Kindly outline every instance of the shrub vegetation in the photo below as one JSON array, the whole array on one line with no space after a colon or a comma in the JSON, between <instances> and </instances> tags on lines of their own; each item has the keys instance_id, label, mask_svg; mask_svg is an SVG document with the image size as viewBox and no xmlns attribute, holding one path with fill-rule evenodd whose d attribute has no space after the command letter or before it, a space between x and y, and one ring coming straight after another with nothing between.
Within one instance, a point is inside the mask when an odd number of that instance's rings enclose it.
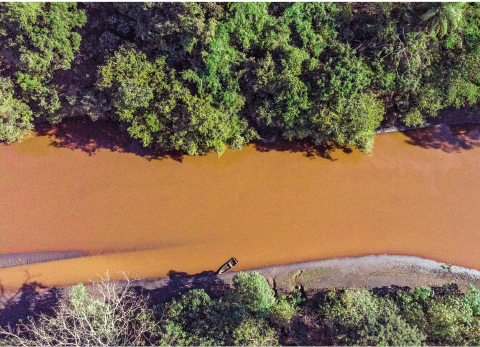
<instances>
[{"instance_id":1,"label":"shrub vegetation","mask_svg":"<svg viewBox=\"0 0 480 347\"><path fill-rule=\"evenodd\" d=\"M82 284L73 286L66 298L61 298L53 313L30 317L26 323L20 322L15 326L0 328L0 345L63 345L82 346L87 345L110 346L139 345L252 345L256 346L281 345L371 345L375 346L464 345L480 345L480 291L470 285L466 294L462 294L454 284L435 288L417 287L412 291L405 288L382 294L367 290L351 289L334 289L314 296L307 300L298 292L287 295L276 295L263 276L255 272L248 273L240 272L233 279L233 287L213 297L203 289L191 289L163 304L153 304L149 297L142 292L134 291L130 281L120 289L116 282L109 281L108 276L97 282L89 290Z\"/></svg>"}]
</instances>

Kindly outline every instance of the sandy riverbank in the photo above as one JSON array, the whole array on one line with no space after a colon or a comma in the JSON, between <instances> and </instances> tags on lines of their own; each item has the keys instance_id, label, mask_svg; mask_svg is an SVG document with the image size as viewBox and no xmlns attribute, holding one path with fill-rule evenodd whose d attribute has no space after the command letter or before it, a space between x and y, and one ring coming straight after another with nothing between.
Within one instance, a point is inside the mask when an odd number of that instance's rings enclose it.
<instances>
[{"instance_id":1,"label":"sandy riverbank","mask_svg":"<svg viewBox=\"0 0 480 347\"><path fill-rule=\"evenodd\" d=\"M448 283L456 283L460 290L464 291L470 283L480 289L480 271L442 263L418 257L401 255L370 255L354 257L337 258L263 267L245 271L257 271L266 278L272 288L279 293L287 293L300 288L309 296L321 290L335 288L364 288L368 289L395 286L401 287L430 286L441 286ZM173 272L167 277L148 279L140 279L130 282L133 286L145 289L152 294L165 299L187 289L198 288L212 289L211 286L221 287L232 284L232 279L239 272L233 271L217 276L211 270L191 275L184 273ZM14 296L20 297L21 292L14 293L3 293L3 302ZM42 292L47 292L50 288L41 288L36 285L28 288ZM71 287L61 287L58 290L64 293ZM126 285L126 280L117 282L122 287Z\"/></svg>"},{"instance_id":2,"label":"sandy riverbank","mask_svg":"<svg viewBox=\"0 0 480 347\"><path fill-rule=\"evenodd\" d=\"M441 263L432 260L411 256L385 255L337 258L265 267L254 269L264 276L275 291L281 294L300 288L308 298L325 289L340 288L359 288L388 290L393 287L408 287L412 289L416 286L440 286L450 283L456 283L462 292L470 283L480 289L480 271ZM131 285L147 294L156 303L164 302L189 289L203 288L210 294L220 293L232 283L232 279L237 272L233 271L217 276L211 270L192 275L178 272L171 272L168 277L149 279L142 279L131 281ZM15 292L0 291L0 325L6 326L35 313L48 311L58 298L65 295L71 287L49 288L33 281L25 284L21 289ZM120 280L119 287L124 287L128 282Z\"/></svg>"},{"instance_id":3,"label":"sandy riverbank","mask_svg":"<svg viewBox=\"0 0 480 347\"><path fill-rule=\"evenodd\" d=\"M271 286L279 293L286 293L300 287L308 294L319 290L333 288L364 288L369 289L390 286L410 287L421 286L439 286L449 283L456 283L460 290L465 290L469 283L480 289L480 271L447 264L443 264L435 261L418 257L401 255L369 255L357 257L348 257L295 263L276 266L269 266L251 270L257 271L265 277ZM136 280L134 284L150 290L163 288L169 286L172 281L167 277L165 278ZM217 277L227 284L231 284L233 278L237 272L231 271ZM189 280L185 280L183 284L187 287L202 276L192 275Z\"/></svg>"}]
</instances>

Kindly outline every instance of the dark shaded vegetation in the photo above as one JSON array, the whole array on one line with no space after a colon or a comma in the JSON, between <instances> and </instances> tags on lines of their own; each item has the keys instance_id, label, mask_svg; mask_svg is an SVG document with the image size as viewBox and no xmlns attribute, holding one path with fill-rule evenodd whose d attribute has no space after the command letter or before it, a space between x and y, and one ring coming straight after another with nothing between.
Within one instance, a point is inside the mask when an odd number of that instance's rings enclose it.
<instances>
[{"instance_id":1,"label":"dark shaded vegetation","mask_svg":"<svg viewBox=\"0 0 480 347\"><path fill-rule=\"evenodd\" d=\"M162 289L149 290L130 282L120 285L108 280L108 276L88 287L81 284L73 287L68 292L51 289L47 290L39 283L26 284L11 298L2 302L4 307L0 312L0 345L122 345L380 345L480 345L480 292L471 285L465 293L460 292L456 284L448 284L441 287L417 287L413 290L398 286L375 288L371 290L345 289L322 290L310 294L306 300L304 291L284 295L276 294L263 277L255 272L249 274L241 272L234 277L232 288L210 271L194 275L171 271L168 284Z\"/></svg>"},{"instance_id":2,"label":"dark shaded vegetation","mask_svg":"<svg viewBox=\"0 0 480 347\"><path fill-rule=\"evenodd\" d=\"M480 8L477 3L408 3L1 3L0 9L0 141L12 142L27 137L34 119L56 123L67 117L86 115L93 120L110 119L115 121L143 146L162 153L174 150L193 155L215 150L219 156L228 147L238 149L255 139L307 140L316 145L354 146L367 153L373 148L375 129L381 126L401 125L418 126L447 107L477 109L480 81Z\"/></svg>"}]
</instances>

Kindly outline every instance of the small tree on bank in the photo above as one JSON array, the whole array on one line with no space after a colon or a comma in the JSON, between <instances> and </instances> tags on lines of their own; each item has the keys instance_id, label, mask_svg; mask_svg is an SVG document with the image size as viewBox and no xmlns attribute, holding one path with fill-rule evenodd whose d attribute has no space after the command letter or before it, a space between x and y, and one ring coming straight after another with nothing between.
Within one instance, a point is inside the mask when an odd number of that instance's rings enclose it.
<instances>
[{"instance_id":1,"label":"small tree on bank","mask_svg":"<svg viewBox=\"0 0 480 347\"><path fill-rule=\"evenodd\" d=\"M6 330L0 327L0 334L7 336L7 345L36 346L41 345L50 346L55 345L78 346L124 346L153 344L157 336L158 327L154 319L153 311L149 308L148 297L136 294L132 289L127 277L127 287L119 292L116 282L110 281L108 273L94 284L90 293L83 284L74 285L70 290L67 298L61 300L54 317L42 314L36 321L31 316L26 324L19 324L13 329L8 326Z\"/></svg>"}]
</instances>

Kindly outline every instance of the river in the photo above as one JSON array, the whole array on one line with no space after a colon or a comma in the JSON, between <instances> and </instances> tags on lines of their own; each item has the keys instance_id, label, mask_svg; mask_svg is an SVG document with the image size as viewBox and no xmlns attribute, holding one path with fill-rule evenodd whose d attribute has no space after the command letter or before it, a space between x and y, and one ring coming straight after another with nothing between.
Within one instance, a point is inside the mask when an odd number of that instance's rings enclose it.
<instances>
[{"instance_id":1,"label":"river","mask_svg":"<svg viewBox=\"0 0 480 347\"><path fill-rule=\"evenodd\" d=\"M168 155L155 159L115 130L116 126L103 120L95 124L85 119L74 119L53 127L41 126L37 135L21 143L0 146L0 254L46 251L82 251L91 255L86 257L18 266L0 269L0 285L7 289L16 287L27 281L36 281L50 286L71 284L95 279L107 270L113 278L121 278L119 271L145 278L164 277L171 270L190 273L216 269L232 256L239 260L236 270L325 258L379 254L413 255L480 270L480 174L480 132L478 126L439 127L405 132L379 134L371 157L351 149L335 149L329 159L303 144L253 144L238 151L229 150L219 158L214 154L196 157Z\"/></svg>"}]
</instances>

